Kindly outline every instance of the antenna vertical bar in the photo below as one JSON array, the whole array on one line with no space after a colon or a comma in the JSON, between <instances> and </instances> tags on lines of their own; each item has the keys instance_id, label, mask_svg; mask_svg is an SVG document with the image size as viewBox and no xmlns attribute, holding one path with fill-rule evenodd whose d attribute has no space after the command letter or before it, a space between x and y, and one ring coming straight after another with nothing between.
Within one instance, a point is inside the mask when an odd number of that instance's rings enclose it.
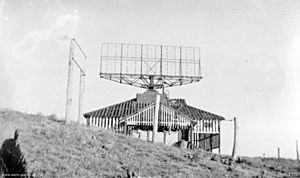
<instances>
[{"instance_id":1,"label":"antenna vertical bar","mask_svg":"<svg viewBox=\"0 0 300 178\"><path fill-rule=\"evenodd\" d=\"M201 77L201 58L200 47L199 49L199 67L198 76Z\"/></svg>"},{"instance_id":2,"label":"antenna vertical bar","mask_svg":"<svg viewBox=\"0 0 300 178\"><path fill-rule=\"evenodd\" d=\"M122 83L122 62L123 62L122 58L123 48L123 44L121 44L121 53L120 60L121 58L120 65L120 83Z\"/></svg>"},{"instance_id":3,"label":"antenna vertical bar","mask_svg":"<svg viewBox=\"0 0 300 178\"><path fill-rule=\"evenodd\" d=\"M180 45L180 55L179 68L180 81L181 83L182 75L182 48Z\"/></svg>"},{"instance_id":4,"label":"antenna vertical bar","mask_svg":"<svg viewBox=\"0 0 300 178\"><path fill-rule=\"evenodd\" d=\"M161 47L161 51L160 62L160 75L162 78L162 54L163 56L162 51L162 45L159 47Z\"/></svg>"},{"instance_id":5,"label":"antenna vertical bar","mask_svg":"<svg viewBox=\"0 0 300 178\"><path fill-rule=\"evenodd\" d=\"M140 74L142 77L142 69L143 55L143 44L141 44L141 68L140 71L141 69Z\"/></svg>"},{"instance_id":6,"label":"antenna vertical bar","mask_svg":"<svg viewBox=\"0 0 300 178\"><path fill-rule=\"evenodd\" d=\"M103 56L102 58L103 54L103 46L104 44L102 42L101 49L101 54L100 67L100 74L101 76L102 68L102 64Z\"/></svg>"},{"instance_id":7,"label":"antenna vertical bar","mask_svg":"<svg viewBox=\"0 0 300 178\"><path fill-rule=\"evenodd\" d=\"M70 116L72 103L72 87L73 69L73 60L72 62L74 55L74 47L73 40L75 39L71 39L70 44L69 60L68 65L69 66L68 71L67 85L66 98L66 103L65 120L67 124L70 120Z\"/></svg>"}]
</instances>

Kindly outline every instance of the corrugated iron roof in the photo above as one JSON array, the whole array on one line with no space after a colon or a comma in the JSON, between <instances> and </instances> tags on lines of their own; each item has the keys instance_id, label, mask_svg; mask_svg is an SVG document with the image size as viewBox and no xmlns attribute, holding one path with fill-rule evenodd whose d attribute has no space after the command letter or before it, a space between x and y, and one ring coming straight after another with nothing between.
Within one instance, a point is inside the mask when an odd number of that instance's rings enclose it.
<instances>
[{"instance_id":1,"label":"corrugated iron roof","mask_svg":"<svg viewBox=\"0 0 300 178\"><path fill-rule=\"evenodd\" d=\"M121 118L127 116L136 112L139 110L144 108L150 104L140 103L137 102L135 97L134 99L128 100L124 102L113 105L103 108L89 112L84 114L84 117L88 118L92 117L96 117Z\"/></svg>"},{"instance_id":2,"label":"corrugated iron roof","mask_svg":"<svg viewBox=\"0 0 300 178\"><path fill-rule=\"evenodd\" d=\"M221 116L211 113L207 111L202 110L191 106L187 105L185 100L183 99L171 99L170 98L169 103L172 107L194 119L195 120L200 120L204 119L209 120L224 120L225 118Z\"/></svg>"},{"instance_id":3,"label":"corrugated iron roof","mask_svg":"<svg viewBox=\"0 0 300 178\"><path fill-rule=\"evenodd\" d=\"M138 103L136 98L123 102L100 109L83 114L85 118L96 117L118 118L122 118L129 115L133 114L151 104L151 103L145 104L147 103ZM200 120L204 119L213 120L224 120L224 117L205 111L191 106L187 105L184 99L170 99L169 101L169 105L173 108L177 110L179 112L186 115L194 120Z\"/></svg>"}]
</instances>

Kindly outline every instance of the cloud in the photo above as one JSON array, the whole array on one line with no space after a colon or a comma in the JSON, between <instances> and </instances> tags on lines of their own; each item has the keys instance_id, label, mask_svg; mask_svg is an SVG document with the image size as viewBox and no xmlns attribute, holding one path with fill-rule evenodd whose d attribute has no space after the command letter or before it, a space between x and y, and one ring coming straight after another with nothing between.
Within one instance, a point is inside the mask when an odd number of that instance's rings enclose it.
<instances>
[{"instance_id":1,"label":"cloud","mask_svg":"<svg viewBox=\"0 0 300 178\"><path fill-rule=\"evenodd\" d=\"M25 57L31 54L36 51L36 50L39 46L41 42L48 40L53 40L62 48L64 48L68 46L70 39L74 38L77 30L78 29L78 25L80 18L77 10L70 13L66 13L62 15L57 16L55 24L51 25L48 29L43 28L28 32L23 38L20 42L19 42L13 47L12 54L16 57Z\"/></svg>"},{"instance_id":2,"label":"cloud","mask_svg":"<svg viewBox=\"0 0 300 178\"><path fill-rule=\"evenodd\" d=\"M62 47L64 47L69 44L69 40L75 37L75 34L78 28L78 25L80 18L76 9L72 14L67 14L57 17L56 22L56 24L50 28L49 33L49 37L54 40Z\"/></svg>"},{"instance_id":3,"label":"cloud","mask_svg":"<svg viewBox=\"0 0 300 178\"><path fill-rule=\"evenodd\" d=\"M45 31L39 30L35 30L37 31L32 31L26 34L20 42L16 44L13 48L13 55L16 57L24 57L29 55L33 53L38 47L41 42L48 39L48 37Z\"/></svg>"}]
</instances>

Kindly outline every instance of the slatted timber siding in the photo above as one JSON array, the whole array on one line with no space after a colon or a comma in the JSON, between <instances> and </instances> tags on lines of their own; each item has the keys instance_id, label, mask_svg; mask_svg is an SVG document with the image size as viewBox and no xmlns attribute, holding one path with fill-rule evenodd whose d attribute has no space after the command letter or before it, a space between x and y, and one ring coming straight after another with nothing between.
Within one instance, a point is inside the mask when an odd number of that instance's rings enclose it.
<instances>
[{"instance_id":1,"label":"slatted timber siding","mask_svg":"<svg viewBox=\"0 0 300 178\"><path fill-rule=\"evenodd\" d=\"M159 115L158 124L160 126L167 126L173 128L181 128L186 127L191 125L191 119L187 116L183 114L179 113L174 109L163 104L161 104L160 107L160 111ZM124 118L121 122L127 122L127 125L149 125L147 126L153 125L153 122L155 110L155 105L151 105L134 114Z\"/></svg>"},{"instance_id":2,"label":"slatted timber siding","mask_svg":"<svg viewBox=\"0 0 300 178\"><path fill-rule=\"evenodd\" d=\"M179 128L188 126L192 123L186 120L192 120L197 123L193 129L193 132L198 133L218 133L221 131L219 129L220 121L225 119L224 118L215 114L210 113L206 111L187 105L184 99L169 99L167 104L161 104L161 108L159 120L159 126L169 126L173 127L178 126ZM148 103L138 103L136 98L130 100L100 109L90 112L84 114L84 117L87 118L87 125L94 125L102 128L109 129L120 130L125 129L118 124L118 123L125 118L132 117L131 124L152 125L152 117L154 104ZM141 114L146 108L148 110Z\"/></svg>"},{"instance_id":3,"label":"slatted timber siding","mask_svg":"<svg viewBox=\"0 0 300 178\"><path fill-rule=\"evenodd\" d=\"M199 149L199 148L202 149L209 151L213 150L211 149L219 148L220 146L220 134L209 134L197 133L193 133L193 139L192 141L194 148Z\"/></svg>"},{"instance_id":4,"label":"slatted timber siding","mask_svg":"<svg viewBox=\"0 0 300 178\"><path fill-rule=\"evenodd\" d=\"M123 121L128 123L126 124L128 125L151 125L153 124L153 120L155 111L155 105L150 105L152 106L147 107L136 113L132 115L125 117Z\"/></svg>"},{"instance_id":5,"label":"slatted timber siding","mask_svg":"<svg viewBox=\"0 0 300 178\"><path fill-rule=\"evenodd\" d=\"M197 120L197 124L194 127L194 128L193 132L196 133L220 133L220 129L219 124L220 124L220 120Z\"/></svg>"}]
</instances>

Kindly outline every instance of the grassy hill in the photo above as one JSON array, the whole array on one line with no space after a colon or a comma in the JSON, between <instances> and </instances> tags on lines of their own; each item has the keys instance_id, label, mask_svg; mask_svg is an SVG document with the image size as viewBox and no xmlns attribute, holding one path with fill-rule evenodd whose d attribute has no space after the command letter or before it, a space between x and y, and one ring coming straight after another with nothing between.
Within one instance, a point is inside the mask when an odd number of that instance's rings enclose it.
<instances>
[{"instance_id":1,"label":"grassy hill","mask_svg":"<svg viewBox=\"0 0 300 178\"><path fill-rule=\"evenodd\" d=\"M16 129L18 130L18 137L15 144L19 147L24 162L20 162L25 167L27 175L34 177L139 177L296 177L300 177L300 164L294 160L269 158L264 159L260 158L255 158L241 157L237 162L233 163L227 155L218 155L200 150L189 150L166 146L159 144L154 144L127 136L92 127L87 127L74 124L65 124L52 116L47 117L40 114L36 115L26 114L1 108L0 113L0 142L13 137ZM2 145L0 157L7 156Z\"/></svg>"}]
</instances>

